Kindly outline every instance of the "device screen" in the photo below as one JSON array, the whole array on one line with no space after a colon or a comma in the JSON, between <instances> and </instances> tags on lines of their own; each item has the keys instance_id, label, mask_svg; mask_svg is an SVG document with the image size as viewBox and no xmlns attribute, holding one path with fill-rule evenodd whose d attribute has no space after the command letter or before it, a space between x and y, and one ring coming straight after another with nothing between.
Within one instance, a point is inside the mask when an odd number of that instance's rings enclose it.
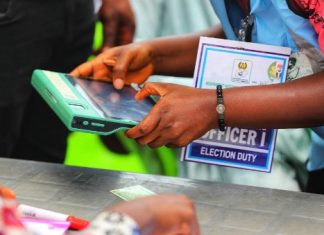
<instances>
[{"instance_id":1,"label":"device screen","mask_svg":"<svg viewBox=\"0 0 324 235\"><path fill-rule=\"evenodd\" d=\"M96 106L95 108L100 110L105 117L123 120L141 122L154 105L154 101L149 98L141 101L136 101L134 97L137 91L133 87L129 86L125 86L122 90L115 89L111 83L104 82L87 79L76 78L69 75L66 75L71 84L78 89L82 88L82 96L88 96L83 98L87 99L90 98L92 102L91 103Z\"/></svg>"}]
</instances>

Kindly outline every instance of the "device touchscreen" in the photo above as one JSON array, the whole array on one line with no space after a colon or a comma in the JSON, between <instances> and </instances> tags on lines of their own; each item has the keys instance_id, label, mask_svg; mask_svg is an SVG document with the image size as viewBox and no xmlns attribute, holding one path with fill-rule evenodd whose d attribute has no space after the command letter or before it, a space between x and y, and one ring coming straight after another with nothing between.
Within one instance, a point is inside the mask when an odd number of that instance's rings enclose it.
<instances>
[{"instance_id":1,"label":"device touchscreen","mask_svg":"<svg viewBox=\"0 0 324 235\"><path fill-rule=\"evenodd\" d=\"M97 81L89 79L79 78L73 77L69 75L66 75L69 81L80 93L86 100L91 101L90 103L93 107L98 112L106 118L110 118L128 121L133 121L138 122L142 121L147 114L151 109L155 102L149 98L141 101L137 101L134 97L137 91L133 87L129 86L125 86L122 90L118 90L113 87L112 83Z\"/></svg>"}]
</instances>

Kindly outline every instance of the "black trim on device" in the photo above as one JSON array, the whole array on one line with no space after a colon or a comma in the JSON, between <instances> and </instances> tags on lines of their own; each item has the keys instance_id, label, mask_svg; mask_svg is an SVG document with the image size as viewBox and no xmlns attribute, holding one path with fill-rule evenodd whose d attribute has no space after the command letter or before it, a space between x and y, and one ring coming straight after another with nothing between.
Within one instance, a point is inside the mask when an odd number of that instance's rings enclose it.
<instances>
[{"instance_id":1,"label":"black trim on device","mask_svg":"<svg viewBox=\"0 0 324 235\"><path fill-rule=\"evenodd\" d=\"M72 122L71 126L76 129L85 130L96 131L103 132L107 132L107 133L123 127L130 128L134 127L134 125L130 124L124 124L112 122L104 121L93 119L89 119L81 117L74 117L72 121ZM86 125L83 123L87 123Z\"/></svg>"}]
</instances>

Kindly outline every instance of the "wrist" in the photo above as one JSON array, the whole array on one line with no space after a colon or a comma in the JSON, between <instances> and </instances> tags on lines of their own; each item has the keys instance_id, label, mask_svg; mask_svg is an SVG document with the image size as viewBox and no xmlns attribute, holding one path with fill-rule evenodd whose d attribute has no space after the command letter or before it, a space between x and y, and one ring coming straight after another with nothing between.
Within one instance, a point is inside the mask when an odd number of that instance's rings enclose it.
<instances>
[{"instance_id":1,"label":"wrist","mask_svg":"<svg viewBox=\"0 0 324 235\"><path fill-rule=\"evenodd\" d=\"M201 107L205 110L208 110L209 128L209 130L216 128L218 128L218 115L215 107L217 106L217 97L216 92L212 89L202 89L207 93L206 95L202 95L202 97L209 97L206 99L207 105L206 107Z\"/></svg>"},{"instance_id":2,"label":"wrist","mask_svg":"<svg viewBox=\"0 0 324 235\"><path fill-rule=\"evenodd\" d=\"M224 103L223 92L222 85L217 85L216 91L216 95L217 101L216 110L218 118L218 127L220 131L225 131L225 107Z\"/></svg>"}]
</instances>

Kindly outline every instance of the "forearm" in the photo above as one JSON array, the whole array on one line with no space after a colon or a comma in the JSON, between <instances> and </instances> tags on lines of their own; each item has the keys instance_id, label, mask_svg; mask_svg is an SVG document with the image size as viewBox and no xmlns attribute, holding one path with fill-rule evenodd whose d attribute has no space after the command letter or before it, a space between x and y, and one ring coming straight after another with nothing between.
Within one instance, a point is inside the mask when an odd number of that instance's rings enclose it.
<instances>
[{"instance_id":1,"label":"forearm","mask_svg":"<svg viewBox=\"0 0 324 235\"><path fill-rule=\"evenodd\" d=\"M200 36L214 37L219 38L224 38L224 34L222 29L220 26L216 26L208 30L193 34L181 36L171 37L165 37L149 41L149 43L152 49L153 56L154 70L154 74L162 75L183 76L187 76L191 77L193 75Z\"/></svg>"},{"instance_id":2,"label":"forearm","mask_svg":"<svg viewBox=\"0 0 324 235\"><path fill-rule=\"evenodd\" d=\"M324 72L298 80L276 85L224 89L224 96L226 109L225 113L226 125L233 126L257 128L294 128L309 127L323 125L324 121L324 94L323 90L324 84Z\"/></svg>"}]
</instances>

